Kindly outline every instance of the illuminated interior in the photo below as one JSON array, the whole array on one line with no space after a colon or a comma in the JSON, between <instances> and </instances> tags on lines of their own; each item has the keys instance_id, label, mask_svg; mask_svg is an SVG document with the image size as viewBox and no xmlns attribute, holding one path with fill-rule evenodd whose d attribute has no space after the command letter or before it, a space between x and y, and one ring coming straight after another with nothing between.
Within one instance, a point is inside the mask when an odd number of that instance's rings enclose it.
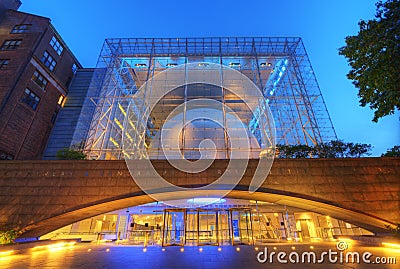
<instances>
[{"instance_id":1,"label":"illuminated interior","mask_svg":"<svg viewBox=\"0 0 400 269\"><path fill-rule=\"evenodd\" d=\"M373 235L369 231L337 219L323 215L288 206L265 202L250 200L228 199L214 199L212 204L208 204L212 198L198 198L178 201L183 205L179 208L171 207L161 202L157 202L123 209L77 222L42 236L41 239L57 239L80 238L84 241L96 241L101 240L116 241L122 244L137 245L181 246L188 245L241 245L266 244L272 242L314 242L334 240L337 236L366 235Z\"/></svg>"},{"instance_id":2,"label":"illuminated interior","mask_svg":"<svg viewBox=\"0 0 400 269\"><path fill-rule=\"evenodd\" d=\"M164 159L158 151L157 133L172 109L192 99L205 98L215 100L232 109L246 125L253 139L251 148L258 159L257 150L271 145L262 145L263 131L270 135L269 117L262 116L267 103L275 122L274 127L276 144L290 145L299 144L313 145L337 139L316 79L303 44L299 38L225 37L220 38L137 38L107 39L101 52L96 70L88 92L71 146L84 151L89 158L96 160L139 159L145 156L144 148L149 149L150 158ZM223 140L223 131L227 125L217 126L208 122L198 122L193 125L185 125L181 139L185 157L196 158L198 153L191 148L196 148L198 143L196 139L202 136L209 137L208 133L213 131L214 142L217 146L216 158L225 158L227 141ZM244 102L233 93L244 86L248 82L258 88L264 100L258 103L258 108L251 114ZM173 91L166 95L151 112L150 118L144 120L142 116L151 95L155 91L172 86ZM190 75L190 82L178 83L183 77L174 75L174 70L191 71L193 67L204 72L189 72L183 74L196 74L197 81ZM218 83L210 83L211 77L208 71L215 70L216 65L221 66L218 70ZM241 76L225 76L228 70L237 72ZM196 126L202 131L192 132ZM134 148L133 153L126 149ZM221 114L225 120L226 112Z\"/></svg>"},{"instance_id":3,"label":"illuminated interior","mask_svg":"<svg viewBox=\"0 0 400 269\"><path fill-rule=\"evenodd\" d=\"M163 97L157 104L151 113L151 123L147 124L146 140L147 154L150 159L166 159L165 155L174 158L181 159L183 154L185 159L200 159L200 155L199 148L202 148L203 158L210 159L229 159L231 151L234 151L236 155L245 158L249 153L249 158L258 158L262 148L268 147L266 142L261 138L269 132L260 132L259 125L267 129L267 127L257 123L254 133L248 127L252 118L252 112L246 103L237 96L226 89L212 85L198 84L191 84L184 87L180 87L172 91ZM232 115L224 110L213 109L209 104L188 105L182 106L188 101L193 101L199 98L207 98L218 102L225 105L231 110L246 127L246 137L236 137L240 130L241 126L235 125L235 120ZM136 130L129 124L127 134L134 136ZM208 144L203 144L205 139L211 139L213 143L206 146ZM196 117L196 115L202 117L201 119L189 120L192 117ZM136 148L127 141L127 148ZM174 149L173 145L177 137L179 141ZM245 142L248 136L250 144L246 147ZM161 140L161 129L164 128L163 140ZM131 140L135 145L139 141ZM183 109L176 109L179 105ZM134 153L140 152L137 148ZM176 128L181 125L182 123L182 128ZM264 114L258 116L263 118ZM135 127L140 124L134 124ZM129 153L126 149L124 152ZM136 118L134 114L132 118ZM204 118L205 115L208 119Z\"/></svg>"}]
</instances>

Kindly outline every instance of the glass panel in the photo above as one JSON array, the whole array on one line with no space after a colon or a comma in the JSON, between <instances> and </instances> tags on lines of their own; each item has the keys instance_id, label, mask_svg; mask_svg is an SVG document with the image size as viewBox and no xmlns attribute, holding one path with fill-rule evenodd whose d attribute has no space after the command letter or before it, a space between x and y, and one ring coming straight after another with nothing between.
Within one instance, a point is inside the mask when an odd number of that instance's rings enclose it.
<instances>
[{"instance_id":1,"label":"glass panel","mask_svg":"<svg viewBox=\"0 0 400 269\"><path fill-rule=\"evenodd\" d=\"M251 210L249 209L230 209L232 234L233 234L232 243L234 245L246 244L247 245L253 244L253 238L251 218Z\"/></svg>"},{"instance_id":2,"label":"glass panel","mask_svg":"<svg viewBox=\"0 0 400 269\"><path fill-rule=\"evenodd\" d=\"M162 246L183 246L185 243L185 214L186 214L185 210L176 210L170 209L172 210L165 210L164 217L164 223L163 242Z\"/></svg>"},{"instance_id":3,"label":"glass panel","mask_svg":"<svg viewBox=\"0 0 400 269\"><path fill-rule=\"evenodd\" d=\"M186 215L186 245L197 245L198 243L198 215L197 210L187 210Z\"/></svg>"},{"instance_id":4,"label":"glass panel","mask_svg":"<svg viewBox=\"0 0 400 269\"><path fill-rule=\"evenodd\" d=\"M254 239L256 243L263 243L280 240L283 237L279 228L280 224L279 219L279 215L276 213L264 213L258 212L253 214L253 233Z\"/></svg>"},{"instance_id":5,"label":"glass panel","mask_svg":"<svg viewBox=\"0 0 400 269\"><path fill-rule=\"evenodd\" d=\"M143 245L145 246L150 245L154 245L156 244L161 245L161 233L162 215L152 214L135 214L131 215L130 222L130 228L127 232L127 237L130 243L137 245Z\"/></svg>"},{"instance_id":6,"label":"glass panel","mask_svg":"<svg viewBox=\"0 0 400 269\"><path fill-rule=\"evenodd\" d=\"M221 211L219 211L218 219L218 223L219 231L218 229L219 238L218 238L220 246L221 245L230 245L232 240L231 235L230 223L229 218L229 211L225 210Z\"/></svg>"},{"instance_id":7,"label":"glass panel","mask_svg":"<svg viewBox=\"0 0 400 269\"><path fill-rule=\"evenodd\" d=\"M198 212L199 224L199 228L198 232L199 236L199 245L218 245L218 218L217 211L204 210L199 210Z\"/></svg>"}]
</instances>

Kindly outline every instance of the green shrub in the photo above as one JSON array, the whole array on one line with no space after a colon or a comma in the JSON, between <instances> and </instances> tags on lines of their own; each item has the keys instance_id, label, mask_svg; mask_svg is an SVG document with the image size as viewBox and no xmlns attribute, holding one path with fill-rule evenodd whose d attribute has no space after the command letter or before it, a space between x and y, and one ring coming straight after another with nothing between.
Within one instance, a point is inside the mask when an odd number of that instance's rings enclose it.
<instances>
[{"instance_id":1,"label":"green shrub","mask_svg":"<svg viewBox=\"0 0 400 269\"><path fill-rule=\"evenodd\" d=\"M1 229L0 232L0 245L9 244L13 243L15 238L17 237L18 233L19 232L15 229Z\"/></svg>"},{"instance_id":2,"label":"green shrub","mask_svg":"<svg viewBox=\"0 0 400 269\"><path fill-rule=\"evenodd\" d=\"M66 148L59 150L56 155L56 157L60 160L82 160L86 159L86 155L83 153L82 152Z\"/></svg>"},{"instance_id":3,"label":"green shrub","mask_svg":"<svg viewBox=\"0 0 400 269\"><path fill-rule=\"evenodd\" d=\"M392 148L387 150L388 151L380 156L384 157L400 157L400 146L398 145Z\"/></svg>"}]
</instances>

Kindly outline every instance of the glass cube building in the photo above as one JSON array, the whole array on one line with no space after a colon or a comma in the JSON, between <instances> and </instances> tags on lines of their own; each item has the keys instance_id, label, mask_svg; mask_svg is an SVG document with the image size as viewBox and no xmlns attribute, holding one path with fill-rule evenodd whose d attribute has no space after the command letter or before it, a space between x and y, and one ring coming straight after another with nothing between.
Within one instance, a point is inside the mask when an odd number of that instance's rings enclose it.
<instances>
[{"instance_id":1,"label":"glass cube building","mask_svg":"<svg viewBox=\"0 0 400 269\"><path fill-rule=\"evenodd\" d=\"M178 149L186 159L199 159L199 147L202 140L211 139L214 143L214 151L208 151L207 145L203 145L206 153L212 152L217 159L223 159L231 157L232 152L239 152L244 147L236 147L227 138L229 115L225 110L216 117L221 119L222 125L209 120L192 119L189 123L186 107L182 107L182 113L172 114L188 101L205 98L214 100L234 112L243 124L250 142L244 151L248 151L250 158L257 158L277 144L289 145L294 144L314 145L336 139L335 133L315 76L301 38L243 37L220 38L133 38L107 39L104 44L73 139L72 146L84 150L90 159L104 159L108 160L128 158L137 159L148 157L154 159L165 158L165 151L160 153L160 131L163 126L179 119L182 129L174 135L179 138L179 143L168 148L172 156ZM148 96L158 88L154 85L171 88L166 95L161 96L150 110ZM258 90L260 95L255 98L246 100L247 88L243 84L250 84ZM196 79L185 77L190 69L196 69ZM206 82L214 75L218 83ZM205 67L214 71L211 76L205 71ZM226 72L237 72L235 76L228 76ZM175 70L180 70L179 75L173 75ZM238 86L243 91L234 91ZM177 80L185 80L180 85ZM204 109L197 112L208 113Z\"/></svg>"},{"instance_id":2,"label":"glass cube building","mask_svg":"<svg viewBox=\"0 0 400 269\"><path fill-rule=\"evenodd\" d=\"M104 44L83 106L79 116L71 145L87 154L89 159L101 160L174 159L222 159L243 158L256 159L275 154L275 145L315 145L337 139L319 87L301 38L239 37L223 38L136 38L107 39ZM271 242L312 241L331 240L338 235L364 235L372 233L357 226L305 209L262 201L226 198L200 197L193 193L190 199L177 200L172 207L169 200L125 208L76 222L41 237L42 239L55 238L80 238L84 241L117 240L134 245L158 245L162 246L263 244Z\"/></svg>"}]
</instances>

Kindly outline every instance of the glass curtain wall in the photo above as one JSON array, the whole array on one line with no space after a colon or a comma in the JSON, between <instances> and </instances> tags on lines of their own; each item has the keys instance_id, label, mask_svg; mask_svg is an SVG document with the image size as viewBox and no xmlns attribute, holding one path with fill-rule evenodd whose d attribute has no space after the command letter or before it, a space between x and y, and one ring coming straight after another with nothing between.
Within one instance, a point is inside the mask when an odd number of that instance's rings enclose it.
<instances>
[{"instance_id":1,"label":"glass curtain wall","mask_svg":"<svg viewBox=\"0 0 400 269\"><path fill-rule=\"evenodd\" d=\"M351 235L371 235L373 234L361 228L337 219L315 213L279 205L261 202L230 199L220 204L214 204L198 208L173 208L161 203L156 203L129 208L94 217L71 224L41 237L41 239L55 239L82 238L82 241L94 241L103 240L116 241L123 244L140 245L178 246L191 245L260 245L272 242L309 242L333 240L336 236Z\"/></svg>"}]
</instances>

